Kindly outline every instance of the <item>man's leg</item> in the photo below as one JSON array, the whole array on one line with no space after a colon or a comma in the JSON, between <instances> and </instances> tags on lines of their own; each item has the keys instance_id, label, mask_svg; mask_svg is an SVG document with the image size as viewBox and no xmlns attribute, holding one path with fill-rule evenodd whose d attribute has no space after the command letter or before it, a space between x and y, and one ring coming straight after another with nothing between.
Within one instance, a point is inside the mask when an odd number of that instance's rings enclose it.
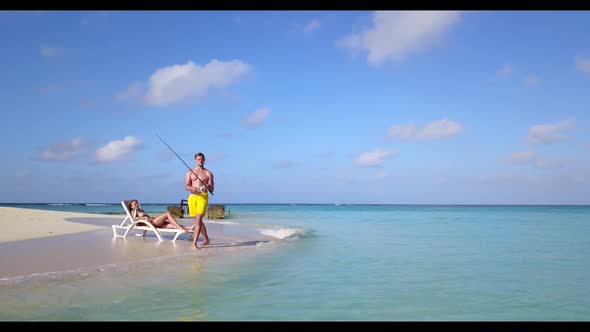
<instances>
[{"instance_id":1,"label":"man's leg","mask_svg":"<svg viewBox=\"0 0 590 332\"><path fill-rule=\"evenodd\" d=\"M204 246L209 244L210 243L206 228L202 220L203 214L197 214L195 218L195 228L196 228L193 242L194 246L198 249L200 249L197 244L199 234L200 232L203 236L204 240L202 244Z\"/></svg>"},{"instance_id":2,"label":"man's leg","mask_svg":"<svg viewBox=\"0 0 590 332\"><path fill-rule=\"evenodd\" d=\"M204 223L202 220L203 215L200 215L200 219L201 231L203 235L204 240L202 244L204 246L209 244L210 243L206 228Z\"/></svg>"},{"instance_id":3,"label":"man's leg","mask_svg":"<svg viewBox=\"0 0 590 332\"><path fill-rule=\"evenodd\" d=\"M196 212L195 221L196 231L202 233L204 241L203 242L203 246L207 245L210 243L206 228L202 220L204 215L206 211L206 207L208 202L208 197L206 193L202 194L196 196ZM197 245L198 233L195 236L195 240L194 244L198 249Z\"/></svg>"},{"instance_id":4,"label":"man's leg","mask_svg":"<svg viewBox=\"0 0 590 332\"><path fill-rule=\"evenodd\" d=\"M195 248L200 249L197 244L200 232L201 232L201 224L199 221L200 217L202 217L202 215L197 213L195 216L195 223L193 227L194 233L193 246L194 244Z\"/></svg>"}]
</instances>

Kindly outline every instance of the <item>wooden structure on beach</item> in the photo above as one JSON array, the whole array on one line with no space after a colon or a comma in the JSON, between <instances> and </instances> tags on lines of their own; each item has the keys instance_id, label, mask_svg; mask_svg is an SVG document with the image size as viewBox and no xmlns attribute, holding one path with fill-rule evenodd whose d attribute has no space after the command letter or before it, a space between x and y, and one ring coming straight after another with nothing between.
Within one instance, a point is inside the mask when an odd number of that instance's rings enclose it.
<instances>
[{"instance_id":1,"label":"wooden structure on beach","mask_svg":"<svg viewBox=\"0 0 590 332\"><path fill-rule=\"evenodd\" d=\"M181 205L179 206L167 206L167 212L169 212L176 218L183 218L184 216L184 210L181 203Z\"/></svg>"},{"instance_id":2,"label":"wooden structure on beach","mask_svg":"<svg viewBox=\"0 0 590 332\"><path fill-rule=\"evenodd\" d=\"M225 215L225 205L221 204L212 204L208 206L207 214L207 218L210 219L224 219Z\"/></svg>"},{"instance_id":3,"label":"wooden structure on beach","mask_svg":"<svg viewBox=\"0 0 590 332\"><path fill-rule=\"evenodd\" d=\"M225 219L225 204L209 204L207 208L207 219ZM171 213L174 217L179 218L184 218L185 212L184 206L188 200L182 199L179 206L168 206L167 211ZM187 215L188 213L188 205L187 207Z\"/></svg>"}]
</instances>

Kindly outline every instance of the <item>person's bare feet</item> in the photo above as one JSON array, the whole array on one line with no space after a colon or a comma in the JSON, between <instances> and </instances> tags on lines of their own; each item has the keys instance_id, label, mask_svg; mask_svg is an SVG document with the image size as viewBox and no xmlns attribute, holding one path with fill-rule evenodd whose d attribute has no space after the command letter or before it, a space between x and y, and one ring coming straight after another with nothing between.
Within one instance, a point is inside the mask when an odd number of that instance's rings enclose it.
<instances>
[{"instance_id":1,"label":"person's bare feet","mask_svg":"<svg viewBox=\"0 0 590 332\"><path fill-rule=\"evenodd\" d=\"M202 244L202 246L208 245L210 243L209 239L205 239Z\"/></svg>"},{"instance_id":2,"label":"person's bare feet","mask_svg":"<svg viewBox=\"0 0 590 332\"><path fill-rule=\"evenodd\" d=\"M198 246L196 242L192 244L194 245L193 246L197 249L202 249L199 247Z\"/></svg>"}]
</instances>

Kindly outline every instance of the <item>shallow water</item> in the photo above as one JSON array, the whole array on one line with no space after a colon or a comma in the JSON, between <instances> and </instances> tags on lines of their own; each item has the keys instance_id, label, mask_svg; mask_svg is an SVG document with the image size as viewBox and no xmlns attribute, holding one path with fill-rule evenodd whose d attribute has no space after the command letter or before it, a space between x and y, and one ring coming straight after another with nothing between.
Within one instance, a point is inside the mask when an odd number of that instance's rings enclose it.
<instances>
[{"instance_id":1,"label":"shallow water","mask_svg":"<svg viewBox=\"0 0 590 332\"><path fill-rule=\"evenodd\" d=\"M262 234L273 236L276 240L218 257L199 257L189 253L166 259L82 274L76 277L35 279L1 287L0 319L5 320L297 320L540 320L588 320L590 313L590 206L396 206L372 205L233 205L229 227L254 227Z\"/></svg>"}]
</instances>

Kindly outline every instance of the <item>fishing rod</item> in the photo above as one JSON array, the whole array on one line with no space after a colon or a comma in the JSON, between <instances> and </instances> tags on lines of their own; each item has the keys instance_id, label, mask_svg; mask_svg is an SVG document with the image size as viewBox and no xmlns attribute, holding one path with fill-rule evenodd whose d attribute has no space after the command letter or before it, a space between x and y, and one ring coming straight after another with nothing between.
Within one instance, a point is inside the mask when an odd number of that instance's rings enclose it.
<instances>
[{"instance_id":1,"label":"fishing rod","mask_svg":"<svg viewBox=\"0 0 590 332\"><path fill-rule=\"evenodd\" d=\"M192 169L169 145L157 134L155 135L174 153L183 163L197 178L207 189L211 194L212 196L213 194L213 193L209 188L200 178Z\"/></svg>"}]
</instances>

